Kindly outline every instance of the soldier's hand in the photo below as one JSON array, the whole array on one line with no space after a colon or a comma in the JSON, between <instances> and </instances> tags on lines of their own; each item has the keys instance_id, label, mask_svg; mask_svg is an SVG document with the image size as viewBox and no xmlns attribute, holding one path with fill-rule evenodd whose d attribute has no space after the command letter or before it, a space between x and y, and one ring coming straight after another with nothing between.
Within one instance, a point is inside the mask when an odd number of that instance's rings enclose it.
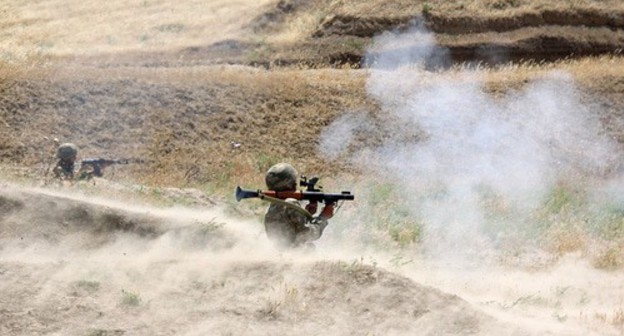
<instances>
[{"instance_id":1,"label":"soldier's hand","mask_svg":"<svg viewBox=\"0 0 624 336\"><path fill-rule=\"evenodd\" d=\"M315 201L311 201L310 203L306 205L305 209L311 214L313 215L317 212L318 208L318 203Z\"/></svg>"},{"instance_id":2,"label":"soldier's hand","mask_svg":"<svg viewBox=\"0 0 624 336\"><path fill-rule=\"evenodd\" d=\"M334 207L335 207L334 203L328 203L330 204L326 204L321 213L320 216L321 217L325 219L329 219L333 217L334 213Z\"/></svg>"}]
</instances>

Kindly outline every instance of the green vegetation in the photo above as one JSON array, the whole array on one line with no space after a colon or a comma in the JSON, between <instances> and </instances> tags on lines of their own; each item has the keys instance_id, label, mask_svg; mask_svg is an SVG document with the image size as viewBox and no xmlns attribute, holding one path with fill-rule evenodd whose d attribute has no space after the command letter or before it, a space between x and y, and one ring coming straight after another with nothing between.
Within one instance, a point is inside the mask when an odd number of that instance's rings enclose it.
<instances>
[{"instance_id":1,"label":"green vegetation","mask_svg":"<svg viewBox=\"0 0 624 336\"><path fill-rule=\"evenodd\" d=\"M75 286L78 288L85 290L86 292L93 293L99 290L100 288L100 283L96 281L81 280L77 282L76 281Z\"/></svg>"},{"instance_id":2,"label":"green vegetation","mask_svg":"<svg viewBox=\"0 0 624 336\"><path fill-rule=\"evenodd\" d=\"M141 302L141 299L138 293L133 292L122 289L121 293L121 298L120 302L122 306L130 307L134 307L138 306Z\"/></svg>"},{"instance_id":3,"label":"green vegetation","mask_svg":"<svg viewBox=\"0 0 624 336\"><path fill-rule=\"evenodd\" d=\"M190 237L192 245L197 246L205 246L212 242L217 241L223 237L220 231L226 224L217 222L214 218L207 221L197 221L192 225L193 231L192 235Z\"/></svg>"},{"instance_id":4,"label":"green vegetation","mask_svg":"<svg viewBox=\"0 0 624 336\"><path fill-rule=\"evenodd\" d=\"M624 212L621 204L615 204L610 201L605 204L591 197L587 188L572 184L560 183L547 192L541 201L530 207L525 204L517 204L506 196L484 185L474 188L475 194L468 197L477 197L477 201L470 210L482 215L477 223L478 227L469 229L494 246L500 257L514 255L516 259L526 254L542 253L550 255L552 262L571 253L579 253L587 257L596 268L609 270L624 267ZM380 180L368 182L356 191L360 203L357 213L346 219L349 225L335 225L332 232L339 239L353 239L353 235L357 234L357 241L366 246L386 251L398 250L396 264L402 264L410 253L418 253L430 224L420 207L423 202L439 201L443 207L448 196L445 188L433 186L430 190L418 190L405 197L403 187ZM478 237L465 237L471 240ZM440 212L446 211L441 207Z\"/></svg>"},{"instance_id":5,"label":"green vegetation","mask_svg":"<svg viewBox=\"0 0 624 336\"><path fill-rule=\"evenodd\" d=\"M427 15L430 14L433 8L433 6L432 5L428 3L424 3L422 7L422 13L423 15Z\"/></svg>"},{"instance_id":6,"label":"green vegetation","mask_svg":"<svg viewBox=\"0 0 624 336\"><path fill-rule=\"evenodd\" d=\"M367 44L364 40L355 38L349 38L344 42L344 46L348 49L349 49L362 52L366 50Z\"/></svg>"},{"instance_id":7,"label":"green vegetation","mask_svg":"<svg viewBox=\"0 0 624 336\"><path fill-rule=\"evenodd\" d=\"M595 219L591 228L595 234L604 239L612 241L615 241L624 239L624 204L607 204L597 210L593 215Z\"/></svg>"},{"instance_id":8,"label":"green vegetation","mask_svg":"<svg viewBox=\"0 0 624 336\"><path fill-rule=\"evenodd\" d=\"M262 24L225 44L225 51L241 54L225 61L221 48L213 52L197 47L215 44L201 30L209 21L233 19L220 14L212 17L200 16L192 20L173 10L165 23L150 17L127 17L134 23L145 21L144 25L112 25L113 31L92 26L60 25L55 20L36 20L5 24L6 28L17 27L33 36L30 42L10 29L15 45L32 45L51 54L46 56L12 50L0 54L0 80L7 113L0 125L4 163L0 170L12 179L22 180L26 174L41 176L41 148L48 148L50 134L81 144L86 150L148 158L146 165L125 167L115 174L114 182L138 184L137 196L160 205L171 205L224 204L229 214L256 215L264 208L263 202L234 203L233 191L237 184L251 188L264 186L263 173L277 161L290 161L302 172L314 172L323 176L353 175L355 184L370 180L370 175L357 180L364 169L347 162L336 166L318 150L318 140L326 128L346 111L364 111L375 126L387 122L383 104L367 94L367 71L327 68L321 59L355 50L364 51L377 31L365 29L352 36L353 29L375 23L369 16L392 18L428 14L444 22L465 16L485 21L503 15L514 25L514 18L555 8L573 19L576 12L566 13L567 7L622 11L624 2L612 0L598 1L580 0L560 2L505 0L448 2L443 0L374 2L347 0L296 5L292 12L275 12L280 16L264 29ZM618 268L624 263L624 205L616 202L595 202L586 189L559 183L531 210L484 185L475 188L479 227L475 229L500 248L516 251L543 250L559 257L569 253L584 254L599 268ZM357 208L349 218L340 213L333 221L349 220L349 224L332 226L334 233L347 241L353 233L349 228L358 227L358 241L374 247L413 252L421 246L431 224L422 212L422 201L447 200L449 191L441 184L405 197L400 186L383 180L372 180L356 191ZM547 62L511 62L504 67L482 67L479 80L494 95L505 95L554 70L563 70L577 81L589 104L611 108L598 117L611 123L606 134L621 144L624 138L618 126L621 97L618 87L624 75L624 57L614 55ZM312 62L309 68L276 67L271 69L227 66L251 61L266 65L278 57ZM349 144L353 152L383 144L388 134L371 127L364 136ZM48 56L85 48L100 52L123 50L118 60L92 59L81 52L66 59ZM461 76L461 65L431 76L430 81L452 81ZM218 223L200 223L198 235L204 240L219 232ZM112 18L130 9L124 2L113 2L105 16ZM342 23L327 28L326 36L309 38L326 23L331 23L330 16L343 17ZM437 34L441 45L463 45L456 34ZM102 193L123 197L87 184L77 184L73 187L92 195ZM198 195L169 190L192 187L212 198L204 204ZM72 16L84 16L79 25L92 21L90 11L72 11ZM14 61L20 53L32 58L19 67ZM145 46L168 46L154 55L146 51ZM179 51L202 51L198 57L180 56ZM80 128L68 127L66 120L81 120ZM563 30L562 40L580 32ZM186 8L194 12L201 4L189 3ZM474 36L465 43L476 44L484 42ZM42 65L57 62L53 73ZM71 31L88 31L92 34L71 35ZM234 148L232 140L242 141L243 146ZM49 36L65 37L64 44ZM493 27L483 26L488 37ZM102 66L90 67L91 63L103 61ZM136 55L131 51L139 49L147 53ZM37 37L39 29L49 32ZM510 40L527 37L511 35ZM314 41L324 42L321 49ZM385 23L378 29L390 29Z\"/></svg>"},{"instance_id":9,"label":"green vegetation","mask_svg":"<svg viewBox=\"0 0 624 336\"><path fill-rule=\"evenodd\" d=\"M362 218L366 218L368 238L372 244L384 248L389 244L399 248L403 248L414 247L418 245L423 237L423 229L425 224L418 214L419 208L419 204L412 204L413 198L407 198L402 193L402 188L392 183L380 181L373 181L365 185L364 190L359 190L358 199L364 199L366 203L362 208Z\"/></svg>"}]
</instances>

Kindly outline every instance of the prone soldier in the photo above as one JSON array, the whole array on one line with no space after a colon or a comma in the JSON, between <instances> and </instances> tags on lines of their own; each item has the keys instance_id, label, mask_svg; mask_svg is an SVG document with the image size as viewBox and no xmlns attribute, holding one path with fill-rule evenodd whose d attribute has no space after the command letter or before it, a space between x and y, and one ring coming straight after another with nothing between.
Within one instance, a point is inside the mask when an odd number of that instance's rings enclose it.
<instances>
[{"instance_id":1,"label":"prone soldier","mask_svg":"<svg viewBox=\"0 0 624 336\"><path fill-rule=\"evenodd\" d=\"M103 170L112 165L118 164L143 163L143 160L135 159L105 159L101 158L91 159L85 159L80 161L79 168L76 173L76 161L78 154L78 147L72 143L64 143L59 145L56 152L56 157L58 161L53 169L54 177L62 181L90 180L94 177L101 177L104 175Z\"/></svg>"},{"instance_id":2,"label":"prone soldier","mask_svg":"<svg viewBox=\"0 0 624 336\"><path fill-rule=\"evenodd\" d=\"M78 153L78 147L72 143L62 143L57 149L56 153L56 157L58 160L53 170L55 177L62 180L73 180L74 177L75 163Z\"/></svg>"}]
</instances>

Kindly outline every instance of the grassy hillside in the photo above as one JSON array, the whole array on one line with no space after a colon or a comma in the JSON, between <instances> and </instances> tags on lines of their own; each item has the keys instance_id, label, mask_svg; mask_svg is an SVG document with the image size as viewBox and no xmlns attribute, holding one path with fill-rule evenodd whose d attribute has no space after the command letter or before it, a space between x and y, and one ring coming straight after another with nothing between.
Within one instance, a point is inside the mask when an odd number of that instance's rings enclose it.
<instances>
[{"instance_id":1,"label":"grassy hillside","mask_svg":"<svg viewBox=\"0 0 624 336\"><path fill-rule=\"evenodd\" d=\"M622 173L621 155L624 151L624 60L619 54L623 39L624 9L620 1L578 1L563 3L524 1L378 1L277 1L198 4L184 1L175 7L154 0L131 6L114 1L94 11L94 3L50 2L32 3L4 2L0 30L11 46L0 58L0 157L5 175L41 179L52 160L55 139L74 142L81 148L80 157L138 157L145 163L115 168L106 178L155 186L194 187L229 198L236 184L262 187L264 170L277 161L291 161L302 173L320 175L328 188L353 187L366 194L380 192L387 199L370 203L372 220L365 229L380 233L391 245L419 245L424 223L417 205L441 190L439 186L424 186L416 200L401 200L401 188L444 171L444 164L433 171L419 171L425 159L410 161L400 155L421 150L434 133L421 122L405 119L404 110L416 110L420 104L405 105L416 91L443 88L443 94L427 93L418 97L424 102L439 95L431 111L443 116L470 107L469 113L477 113L479 101L495 113L488 117L508 128L507 121L526 119L525 132L529 131L551 103L555 109L579 108L597 121L597 128L585 127L593 136L609 139L613 159L608 165L589 171L587 161L575 162L576 158L600 152L589 138L580 150L565 141L585 141L584 135L566 134L566 114L551 116L552 133L536 140L555 153L556 173L575 171L553 184L549 180L540 205L531 208L527 221L539 224L533 233L555 234L544 244L567 239L557 234L570 223L578 225L580 240L570 246L558 243L545 247L554 251L591 250L596 236L594 223L586 225L588 218L604 218L602 224L615 230L607 240L615 245L616 256L608 265L622 265L621 204L602 204L599 211L573 202L579 180L596 186L610 183ZM559 102L557 88L549 87L546 96L531 91L554 72L570 76L576 88L571 96ZM384 59L430 53L431 57L409 64L392 63L376 73ZM394 157L382 154L392 147L402 173L399 180L387 176ZM520 210L506 203L511 195L498 194L505 218ZM579 213L560 212L572 205L550 207L549 201L578 205ZM461 136L452 131L444 138L460 140L445 149L462 148ZM599 258L613 250L609 247L593 254ZM468 87L473 98L456 96ZM499 174L516 174L497 166ZM400 199L388 208L387 200ZM493 137L502 144L511 140ZM550 128L540 124L539 133ZM347 220L360 221L355 214Z\"/></svg>"}]
</instances>

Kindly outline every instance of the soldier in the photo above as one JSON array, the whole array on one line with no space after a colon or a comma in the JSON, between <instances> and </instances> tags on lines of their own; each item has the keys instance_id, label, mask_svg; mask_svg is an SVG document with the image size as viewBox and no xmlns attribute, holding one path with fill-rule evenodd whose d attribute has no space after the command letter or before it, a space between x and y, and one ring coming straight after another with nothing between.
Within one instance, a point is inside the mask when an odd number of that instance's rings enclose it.
<instances>
[{"instance_id":1,"label":"soldier","mask_svg":"<svg viewBox=\"0 0 624 336\"><path fill-rule=\"evenodd\" d=\"M60 179L67 180L72 180L74 177L75 162L77 157L78 151L77 146L71 143L64 143L59 146L57 150L56 157L59 160L53 170L55 177Z\"/></svg>"},{"instance_id":2,"label":"soldier","mask_svg":"<svg viewBox=\"0 0 624 336\"><path fill-rule=\"evenodd\" d=\"M271 203L265 215L264 222L265 228L268 238L274 242L279 248L304 247L312 248L315 246L310 242L320 238L323 232L334 212L334 204L326 204L318 216L312 216L311 220L301 212L287 206L273 203ZM297 187L298 174L294 167L287 163L278 163L270 168L266 174L265 181L268 189L276 191L295 191ZM317 211L317 206L316 202L310 202L305 208L311 215L315 215ZM296 199L286 199L285 201L300 207L302 206Z\"/></svg>"}]
</instances>

